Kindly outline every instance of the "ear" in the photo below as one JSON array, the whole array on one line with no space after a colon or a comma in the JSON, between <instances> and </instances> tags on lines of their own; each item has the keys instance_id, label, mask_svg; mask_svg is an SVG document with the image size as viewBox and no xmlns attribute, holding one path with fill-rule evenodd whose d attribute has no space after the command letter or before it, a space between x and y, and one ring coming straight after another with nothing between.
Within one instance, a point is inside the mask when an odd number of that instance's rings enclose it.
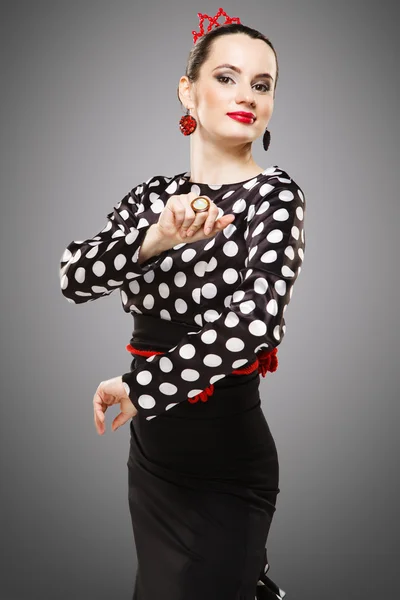
<instances>
[{"instance_id":1,"label":"ear","mask_svg":"<svg viewBox=\"0 0 400 600\"><path fill-rule=\"evenodd\" d=\"M182 76L179 81L178 89L179 91L179 96L182 103L185 107L189 109L194 108L192 94L192 87L190 82L187 76Z\"/></svg>"}]
</instances>

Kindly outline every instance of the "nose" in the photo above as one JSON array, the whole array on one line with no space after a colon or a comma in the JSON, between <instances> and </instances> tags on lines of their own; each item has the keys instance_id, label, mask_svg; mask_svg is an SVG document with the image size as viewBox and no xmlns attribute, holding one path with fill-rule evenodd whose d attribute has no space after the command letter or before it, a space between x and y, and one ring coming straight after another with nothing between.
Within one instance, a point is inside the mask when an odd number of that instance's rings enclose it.
<instances>
[{"instance_id":1,"label":"nose","mask_svg":"<svg viewBox=\"0 0 400 600\"><path fill-rule=\"evenodd\" d=\"M254 94L253 90L246 85L242 85L237 87L237 92L236 99L237 103L240 103L244 101L246 103L253 106L255 105Z\"/></svg>"}]
</instances>

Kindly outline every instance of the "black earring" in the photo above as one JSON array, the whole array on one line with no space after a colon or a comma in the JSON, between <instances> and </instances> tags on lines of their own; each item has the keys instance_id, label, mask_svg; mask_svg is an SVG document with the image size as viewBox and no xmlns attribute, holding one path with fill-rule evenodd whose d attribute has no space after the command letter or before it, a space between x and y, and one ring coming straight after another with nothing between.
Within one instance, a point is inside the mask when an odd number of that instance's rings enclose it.
<instances>
[{"instance_id":1,"label":"black earring","mask_svg":"<svg viewBox=\"0 0 400 600\"><path fill-rule=\"evenodd\" d=\"M263 136L263 146L265 151L267 151L269 147L270 143L271 135L268 129L266 129Z\"/></svg>"}]
</instances>

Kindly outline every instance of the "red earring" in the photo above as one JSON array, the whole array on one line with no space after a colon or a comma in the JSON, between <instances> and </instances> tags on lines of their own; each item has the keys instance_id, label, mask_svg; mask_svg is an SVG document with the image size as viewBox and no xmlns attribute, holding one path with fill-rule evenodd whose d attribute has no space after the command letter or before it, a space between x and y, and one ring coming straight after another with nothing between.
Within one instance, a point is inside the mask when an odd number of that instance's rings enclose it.
<instances>
[{"instance_id":1,"label":"red earring","mask_svg":"<svg viewBox=\"0 0 400 600\"><path fill-rule=\"evenodd\" d=\"M197 124L197 122L195 118L189 114L189 109L187 109L187 114L181 117L179 124L181 132L186 136L192 134L196 128Z\"/></svg>"}]
</instances>

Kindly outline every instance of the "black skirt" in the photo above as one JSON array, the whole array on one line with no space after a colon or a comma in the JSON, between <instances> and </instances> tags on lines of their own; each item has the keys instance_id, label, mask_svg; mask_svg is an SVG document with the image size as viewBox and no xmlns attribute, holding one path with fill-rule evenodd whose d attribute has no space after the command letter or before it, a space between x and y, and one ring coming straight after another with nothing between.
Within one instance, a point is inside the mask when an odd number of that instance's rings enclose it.
<instances>
[{"instance_id":1,"label":"black skirt","mask_svg":"<svg viewBox=\"0 0 400 600\"><path fill-rule=\"evenodd\" d=\"M172 409L149 421L140 413L130 421L130 448L128 461L129 503L138 564L132 600L277 600L286 594L265 574L269 569L266 544L279 490L279 467L276 445L261 407L259 388L260 374L255 371L245 375L230 375L214 383L214 391L207 401L194 403L183 401ZM135 314L135 328L131 342L134 348L165 351L177 344L185 333L196 328ZM130 370L146 361L145 357L134 355Z\"/></svg>"}]
</instances>

